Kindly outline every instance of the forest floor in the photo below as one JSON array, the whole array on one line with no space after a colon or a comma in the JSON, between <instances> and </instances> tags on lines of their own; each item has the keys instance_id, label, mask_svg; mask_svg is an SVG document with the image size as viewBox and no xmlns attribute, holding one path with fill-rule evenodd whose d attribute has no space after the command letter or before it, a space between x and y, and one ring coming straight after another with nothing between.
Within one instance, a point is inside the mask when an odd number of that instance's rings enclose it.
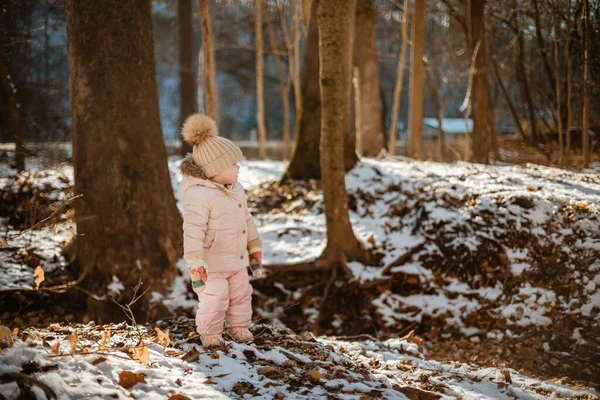
<instances>
[{"instance_id":1,"label":"forest floor","mask_svg":"<svg viewBox=\"0 0 600 400\"><path fill-rule=\"evenodd\" d=\"M347 175L351 219L357 236L382 257L382 266L349 265L355 278L341 283L331 292L328 322L316 340L319 350L369 364L374 397L402 398L402 385L436 392L453 398L545 398L554 397L594 398L599 393L590 389L600 387L600 164L595 164L589 170L572 171L526 163L523 165L416 162L398 156L396 159L366 159ZM74 279L69 246L75 234L72 205L73 167L42 157L29 160L30 172L14 177L7 165L7 155L0 155L1 238L4 241L0 251L0 315L3 325L22 330L13 350L7 349L1 359L12 372L27 354L37 359L45 354L63 370L63 360L46 347L33 345L22 331L32 325L40 335L52 335L51 323L63 322L60 332L93 331L79 305L69 300L69 295L46 292L42 289ZM322 195L317 182L296 182L282 187L274 184L286 165L277 161L244 161L241 178L264 243L264 267L310 261L319 256L326 242ZM316 273L270 274L254 281L255 332L268 332L281 340L288 328L303 335L310 331L318 315L323 282L329 278ZM186 266L180 262L181 273L172 286L171 297L159 299L180 316L192 316L196 303L188 285ZM428 370L461 375L459 388L423 377ZM232 379L208 371L202 363L203 374L218 383L214 386L220 392L234 391ZM46 276L39 292L34 289L34 268L41 264ZM179 159L169 160L172 182L176 192L179 180ZM397 366L410 359L415 369L403 380ZM191 349L182 344L173 360L159 358L158 364L170 365ZM102 373L114 382L119 369L136 369L130 365L110 368ZM259 394L270 393L264 382L250 380ZM418 353L410 355L389 340L408 344ZM75 371L79 362L64 360L64 369ZM318 396L321 390L302 386L304 394ZM44 301L53 300L53 313L48 313ZM270 360L279 367L284 366L286 359ZM513 382L530 381L511 387L504 370ZM63 384L74 387L66 371ZM414 330L417 338L399 340ZM120 281L115 276L113 290L120 290ZM282 391L286 398L301 391ZM248 350L243 345L230 344L234 349ZM398 381L384 381L388 375Z\"/></svg>"}]
</instances>

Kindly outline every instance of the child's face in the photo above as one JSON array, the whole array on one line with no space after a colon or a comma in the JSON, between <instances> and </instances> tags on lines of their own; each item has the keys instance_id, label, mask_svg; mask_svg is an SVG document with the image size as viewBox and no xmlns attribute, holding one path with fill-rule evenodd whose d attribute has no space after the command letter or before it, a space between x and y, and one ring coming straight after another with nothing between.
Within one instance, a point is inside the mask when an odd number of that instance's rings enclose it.
<instances>
[{"instance_id":1,"label":"child's face","mask_svg":"<svg viewBox=\"0 0 600 400\"><path fill-rule=\"evenodd\" d=\"M215 182L223 185L236 183L238 179L238 175L240 167L239 167L238 163L236 163L224 171L217 175L212 178L211 179Z\"/></svg>"}]
</instances>

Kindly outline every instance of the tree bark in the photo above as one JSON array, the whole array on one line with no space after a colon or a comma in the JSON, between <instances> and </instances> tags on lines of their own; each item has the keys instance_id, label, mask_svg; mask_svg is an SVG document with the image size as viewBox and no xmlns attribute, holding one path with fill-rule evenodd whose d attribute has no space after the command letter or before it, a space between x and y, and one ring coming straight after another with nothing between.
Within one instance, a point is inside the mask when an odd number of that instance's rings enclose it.
<instances>
[{"instance_id":1,"label":"tree bark","mask_svg":"<svg viewBox=\"0 0 600 400\"><path fill-rule=\"evenodd\" d=\"M422 137L423 109L423 63L425 27L425 0L415 0L412 41L413 40L411 63L410 86L409 139L409 156L416 159L422 159L422 151L421 147Z\"/></svg>"},{"instance_id":2,"label":"tree bark","mask_svg":"<svg viewBox=\"0 0 600 400\"><path fill-rule=\"evenodd\" d=\"M23 143L23 135L20 112L15 93L15 89L13 84L11 81L9 73L4 60L4 53L0 45L0 78L2 81L2 86L7 104L6 110L8 111L6 116L10 123L10 134L15 143L15 164L17 173L25 170L25 151Z\"/></svg>"},{"instance_id":3,"label":"tree bark","mask_svg":"<svg viewBox=\"0 0 600 400\"><path fill-rule=\"evenodd\" d=\"M590 10L589 5L589 0L583 0L583 8L582 12L583 26L583 31L582 40L584 41L583 50L583 77L582 98L583 102L582 111L582 141L583 163L584 168L588 168L591 158L589 136L589 99L590 95L589 86L589 51L590 47L589 43L590 39L589 24L589 14Z\"/></svg>"},{"instance_id":4,"label":"tree bark","mask_svg":"<svg viewBox=\"0 0 600 400\"><path fill-rule=\"evenodd\" d=\"M470 20L470 43L473 53L478 46L478 49L473 67L475 68L473 79L473 84L471 96L472 107L473 129L472 152L473 161L480 163L488 163L492 140L492 135L494 132L493 125L494 125L489 93L487 73L484 16L485 0L470 0L469 6Z\"/></svg>"},{"instance_id":5,"label":"tree bark","mask_svg":"<svg viewBox=\"0 0 600 400\"><path fill-rule=\"evenodd\" d=\"M322 102L321 125L321 150L320 155L327 230L327 245L324 255L331 267L343 266L346 260L366 260L364 248L354 234L350 223L345 184L344 157L344 139L349 129L349 97L351 73L352 31L352 18L354 11L354 1L340 0L317 0L317 7L320 41L319 45L320 65L320 90Z\"/></svg>"},{"instance_id":6,"label":"tree bark","mask_svg":"<svg viewBox=\"0 0 600 400\"><path fill-rule=\"evenodd\" d=\"M558 38L557 39L558 31L558 21L557 23L558 15L558 2L555 0L555 9L552 14L553 20L554 35L553 36L554 55L555 73L555 77L556 119L559 148L559 155L560 159L559 162L561 166L565 166L565 151L563 139L562 118L561 106L560 73Z\"/></svg>"},{"instance_id":7,"label":"tree bark","mask_svg":"<svg viewBox=\"0 0 600 400\"><path fill-rule=\"evenodd\" d=\"M382 118L382 108L380 92L379 64L377 55L375 21L375 14L373 8L373 0L357 0L356 8L353 65L359 68L361 103L354 109L361 109L361 121L362 143L356 145L362 149L362 154L369 157L376 157L385 146ZM355 126L357 133L359 127Z\"/></svg>"},{"instance_id":8,"label":"tree bark","mask_svg":"<svg viewBox=\"0 0 600 400\"><path fill-rule=\"evenodd\" d=\"M572 70L571 43L572 39L571 34L571 6L570 2L567 2L566 25L567 32L566 45L566 50L565 50L567 59L566 72L566 125L565 132L566 138L565 163L569 163L569 161L571 150L571 136L570 132L572 121L571 95L572 91L572 85L571 81L572 77Z\"/></svg>"},{"instance_id":9,"label":"tree bark","mask_svg":"<svg viewBox=\"0 0 600 400\"><path fill-rule=\"evenodd\" d=\"M180 63L179 67L180 83L180 107L179 126L181 127L187 117L196 111L196 88L193 55L194 57L194 45L192 24L192 0L178 0L179 47L180 53L179 57ZM190 144L182 139L181 154L184 155L191 152L192 148Z\"/></svg>"},{"instance_id":10,"label":"tree bark","mask_svg":"<svg viewBox=\"0 0 600 400\"><path fill-rule=\"evenodd\" d=\"M264 160L266 156L266 129L264 117L264 74L263 43L263 29L262 16L263 0L255 0L255 29L256 51L256 75L257 93L256 97L257 103L257 123L259 143L258 153L258 157L260 160Z\"/></svg>"},{"instance_id":11,"label":"tree bark","mask_svg":"<svg viewBox=\"0 0 600 400\"><path fill-rule=\"evenodd\" d=\"M283 121L283 139L284 143L283 156L284 161L289 159L290 139L290 109L289 105L290 77L286 80L285 73L278 47L270 13L266 19L268 34L271 48L276 62L280 84L280 92L283 105L284 116Z\"/></svg>"},{"instance_id":12,"label":"tree bark","mask_svg":"<svg viewBox=\"0 0 600 400\"><path fill-rule=\"evenodd\" d=\"M167 156L161 132L155 72L150 3L131 0L108 0L101 3L75 0L67 0L67 30L75 192L84 196L75 203L75 218L77 227L76 258L83 272L82 288L92 295L87 298L88 314L98 322L125 319L122 310L110 301L107 286L116 277L126 289L115 295L115 300L123 303L132 297L132 288L142 283L141 291L150 290L165 295L178 271L176 264L182 254L182 218L176 206L167 166ZM161 315L158 307L149 307L150 295L142 298L131 307L138 322Z\"/></svg>"},{"instance_id":13,"label":"tree bark","mask_svg":"<svg viewBox=\"0 0 600 400\"><path fill-rule=\"evenodd\" d=\"M405 57L408 44L409 0L404 0L403 16L402 23L402 39L401 50L398 59L396 80L393 97L392 117L389 134L389 140L388 151L390 155L396 155L396 146L397 130L398 116L404 76Z\"/></svg>"},{"instance_id":14,"label":"tree bark","mask_svg":"<svg viewBox=\"0 0 600 400\"><path fill-rule=\"evenodd\" d=\"M321 101L319 90L319 82L315 78L319 72L319 35L316 14L316 7L313 6L305 48L301 79L301 96L300 107L296 109L296 117L295 140L292 156L284 177L298 180L321 179L320 165L320 151L319 147L320 139Z\"/></svg>"},{"instance_id":15,"label":"tree bark","mask_svg":"<svg viewBox=\"0 0 600 400\"><path fill-rule=\"evenodd\" d=\"M199 8L202 38L203 70L203 89L204 95L205 113L214 119L218 124L218 89L216 75L216 65L214 49L214 39L210 14L209 3L210 0L199 0Z\"/></svg>"}]
</instances>

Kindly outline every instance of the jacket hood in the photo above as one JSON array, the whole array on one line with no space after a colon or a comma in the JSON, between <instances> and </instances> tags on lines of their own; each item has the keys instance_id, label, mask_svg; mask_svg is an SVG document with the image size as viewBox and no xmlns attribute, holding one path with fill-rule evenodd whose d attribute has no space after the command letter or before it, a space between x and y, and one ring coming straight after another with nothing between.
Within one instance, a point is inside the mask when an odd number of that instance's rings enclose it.
<instances>
[{"instance_id":1,"label":"jacket hood","mask_svg":"<svg viewBox=\"0 0 600 400\"><path fill-rule=\"evenodd\" d=\"M238 188L239 182L235 183L229 191L225 186L223 186L210 180L205 174L200 166L195 163L192 154L188 154L181 163L181 170L183 177L178 190L179 198L182 199L185 192L187 190L191 187L197 185L215 189L230 194Z\"/></svg>"}]
</instances>

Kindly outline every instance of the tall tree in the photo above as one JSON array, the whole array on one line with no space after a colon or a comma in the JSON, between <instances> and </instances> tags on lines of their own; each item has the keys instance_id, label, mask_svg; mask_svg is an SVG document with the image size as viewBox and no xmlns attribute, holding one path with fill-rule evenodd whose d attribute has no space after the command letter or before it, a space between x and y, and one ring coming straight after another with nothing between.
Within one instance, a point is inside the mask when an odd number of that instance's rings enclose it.
<instances>
[{"instance_id":1,"label":"tall tree","mask_svg":"<svg viewBox=\"0 0 600 400\"><path fill-rule=\"evenodd\" d=\"M192 0L178 0L179 49L180 52L179 57L180 63L179 67L180 85L180 107L179 126L181 127L187 117L196 111L196 90L194 64L193 60L194 48L192 14ZM186 141L182 141L181 153L184 155L191 152L192 148Z\"/></svg>"},{"instance_id":2,"label":"tall tree","mask_svg":"<svg viewBox=\"0 0 600 400\"><path fill-rule=\"evenodd\" d=\"M7 110L7 118L10 122L10 134L15 143L15 160L17 172L22 172L25 168L25 151L23 143L23 134L21 120L21 115L15 93L15 89L6 65L2 46L0 46L0 80L2 81L3 97L7 104L3 109Z\"/></svg>"},{"instance_id":3,"label":"tall tree","mask_svg":"<svg viewBox=\"0 0 600 400\"><path fill-rule=\"evenodd\" d=\"M356 131L361 131L362 141L360 146L364 155L372 157L377 156L385 146L382 119L382 107L380 89L379 66L376 43L375 14L373 7L373 0L357 0L356 8L353 63L359 70L359 77L361 102L358 106L361 112L361 127L355 127Z\"/></svg>"},{"instance_id":4,"label":"tall tree","mask_svg":"<svg viewBox=\"0 0 600 400\"><path fill-rule=\"evenodd\" d=\"M402 39L401 50L398 57L396 79L393 97L392 117L389 134L389 138L388 151L391 155L395 155L396 151L397 126L401 95L404 77L404 71L406 50L408 45L408 31L409 9L409 0L404 0L403 14L402 19Z\"/></svg>"},{"instance_id":5,"label":"tall tree","mask_svg":"<svg viewBox=\"0 0 600 400\"><path fill-rule=\"evenodd\" d=\"M415 0L412 36L413 42L411 60L410 87L409 136L409 156L416 159L421 159L422 155L421 145L422 137L423 109L423 60L425 36L425 0Z\"/></svg>"},{"instance_id":6,"label":"tall tree","mask_svg":"<svg viewBox=\"0 0 600 400\"><path fill-rule=\"evenodd\" d=\"M555 92L556 120L557 134L558 134L560 165L564 167L565 159L565 151L563 140L562 118L561 105L561 82L560 78L561 74L560 72L558 36L558 23L559 1L554 1L554 9L552 13L553 25L554 69L555 67Z\"/></svg>"},{"instance_id":7,"label":"tall tree","mask_svg":"<svg viewBox=\"0 0 600 400\"><path fill-rule=\"evenodd\" d=\"M583 165L586 169L589 165L591 156L590 152L589 129L589 103L590 99L589 80L589 61L590 57L589 53L590 45L589 43L590 39L589 16L590 11L589 4L589 0L583 0L583 8L582 12L583 26L583 32L582 36L583 44L583 69L582 98L583 102L582 111L582 141Z\"/></svg>"},{"instance_id":8,"label":"tall tree","mask_svg":"<svg viewBox=\"0 0 600 400\"><path fill-rule=\"evenodd\" d=\"M318 27L320 36L319 53L321 59L319 79L322 103L321 116L321 148L320 157L327 230L327 248L322 256L334 271L342 267L347 274L351 273L345 264L346 260L355 260L369 263L368 258L363 246L354 235L349 218L345 181L344 159L345 137L349 129L349 99L351 76L352 30L352 21L355 0L317 0Z\"/></svg>"},{"instance_id":9,"label":"tall tree","mask_svg":"<svg viewBox=\"0 0 600 400\"><path fill-rule=\"evenodd\" d=\"M209 4L210 0L199 0L199 8L202 39L202 49L203 59L202 64L203 86L205 113L210 116L216 121L218 121L218 90L216 76L216 65L214 49L214 37L212 27L212 22L210 14Z\"/></svg>"},{"instance_id":10,"label":"tall tree","mask_svg":"<svg viewBox=\"0 0 600 400\"><path fill-rule=\"evenodd\" d=\"M320 136L321 100L319 90L319 82L315 78L319 72L319 37L316 14L316 8L312 5L308 31L304 54L304 58L300 80L301 90L301 101L296 104L296 117L295 140L290 161L284 177L300 180L317 179L321 178L320 163L320 153L319 146Z\"/></svg>"},{"instance_id":11,"label":"tall tree","mask_svg":"<svg viewBox=\"0 0 600 400\"><path fill-rule=\"evenodd\" d=\"M473 125L472 155L473 161L481 163L488 163L491 147L494 123L489 93L486 57L485 30L484 20L485 0L470 0L469 5L469 11L470 21L469 28L470 34L469 40L474 59L472 88L471 97Z\"/></svg>"},{"instance_id":12,"label":"tall tree","mask_svg":"<svg viewBox=\"0 0 600 400\"><path fill-rule=\"evenodd\" d=\"M256 92L257 110L257 124L259 140L259 151L258 157L260 160L264 160L266 155L266 129L264 115L264 81L263 36L263 29L262 16L263 0L255 0L255 29L256 51L256 82L257 88Z\"/></svg>"},{"instance_id":13,"label":"tall tree","mask_svg":"<svg viewBox=\"0 0 600 400\"><path fill-rule=\"evenodd\" d=\"M115 296L116 301L125 302L140 281L143 285L138 293L146 289L165 294L178 271L176 264L182 254L182 218L176 206L167 166L167 156L161 132L154 64L154 52L150 3L131 0L110 0L99 2L67 0L67 32L75 191L83 196L75 204L75 218L77 227L76 258L82 269L81 286L93 296L87 297L88 314L93 318L99 318L103 321L122 319L121 309L110 301L107 285L116 278L127 288ZM138 321L159 311L157 307L149 307L150 296L144 296L131 306Z\"/></svg>"},{"instance_id":14,"label":"tall tree","mask_svg":"<svg viewBox=\"0 0 600 400\"><path fill-rule=\"evenodd\" d=\"M270 13L267 19L267 28L271 50L274 56L277 67L278 74L280 85L280 91L283 107L283 139L284 143L283 154L283 159L288 161L289 157L290 141L290 117L289 96L291 84L290 73L286 79L286 76L284 66L280 56L280 52Z\"/></svg>"}]
</instances>

